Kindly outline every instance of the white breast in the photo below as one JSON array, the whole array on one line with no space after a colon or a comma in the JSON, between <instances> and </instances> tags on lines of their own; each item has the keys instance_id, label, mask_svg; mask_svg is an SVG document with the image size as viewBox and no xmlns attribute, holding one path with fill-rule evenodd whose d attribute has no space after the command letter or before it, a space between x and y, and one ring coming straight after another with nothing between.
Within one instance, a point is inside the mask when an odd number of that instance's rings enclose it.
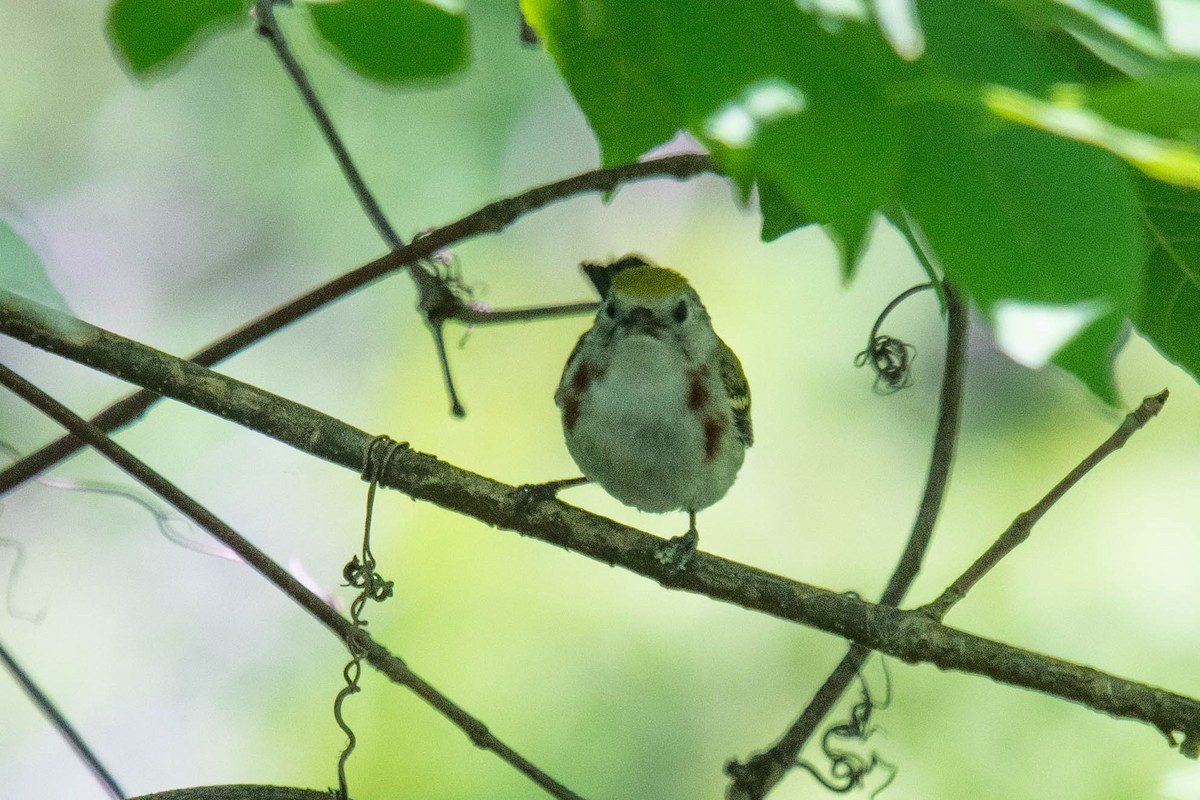
<instances>
[{"instance_id":1,"label":"white breast","mask_svg":"<svg viewBox=\"0 0 1200 800\"><path fill-rule=\"evenodd\" d=\"M745 452L733 431L732 420L728 420L715 458L708 460L705 451L704 415L728 415L727 399L722 387L710 383L709 407L701 413L687 407L689 392L689 369L670 345L650 337L634 336L617 344L612 362L603 374L594 376L580 400L580 413L573 429L566 432L567 446L584 474L621 501L645 511L699 510L719 500L732 484Z\"/></svg>"}]
</instances>

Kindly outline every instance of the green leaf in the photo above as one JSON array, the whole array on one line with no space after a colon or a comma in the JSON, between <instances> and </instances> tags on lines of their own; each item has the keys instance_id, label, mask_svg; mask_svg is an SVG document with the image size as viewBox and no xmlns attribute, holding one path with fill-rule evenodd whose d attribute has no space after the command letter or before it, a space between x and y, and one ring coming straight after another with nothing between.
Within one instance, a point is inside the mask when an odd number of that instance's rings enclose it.
<instances>
[{"instance_id":1,"label":"green leaf","mask_svg":"<svg viewBox=\"0 0 1200 800\"><path fill-rule=\"evenodd\" d=\"M1156 32L1160 30L1160 22L1157 5L1154 0L1107 0L1103 3L1094 3L1090 7L1105 7L1115 10L1149 31Z\"/></svg>"},{"instance_id":2,"label":"green leaf","mask_svg":"<svg viewBox=\"0 0 1200 800\"><path fill-rule=\"evenodd\" d=\"M818 109L765 126L750 153L755 175L778 187L785 199L830 226L842 251L843 278L851 279L863 248L874 212L894 199L894 193L901 177L906 137L900 112L864 98L860 104Z\"/></svg>"},{"instance_id":3,"label":"green leaf","mask_svg":"<svg viewBox=\"0 0 1200 800\"><path fill-rule=\"evenodd\" d=\"M790 202L785 194L769 182L761 181L757 184L759 205L762 218L761 239L765 242L771 242L796 229L813 223L812 219L799 208Z\"/></svg>"},{"instance_id":4,"label":"green leaf","mask_svg":"<svg viewBox=\"0 0 1200 800\"><path fill-rule=\"evenodd\" d=\"M711 0L702 4L683 0L596 0L584 4L557 0L524 0L524 12L547 46L599 140L605 166L628 162L687 128L710 149L724 170L743 186L759 179L779 190L781 199L831 227L850 263L857 257L873 212L893 198L902 166L905 133L901 115L888 100L891 83L905 67L875 29L849 20L835 25L800 10L795 3L775 0Z\"/></svg>"},{"instance_id":5,"label":"green leaf","mask_svg":"<svg viewBox=\"0 0 1200 800\"><path fill-rule=\"evenodd\" d=\"M635 15L609 14L606 2L589 5L591 15L582 13L585 8L554 0L523 0L522 7L527 19L542 39L599 140L603 167L610 167L635 161L641 154L671 138L685 124L668 85L661 78L669 69L660 50L656 50L649 26L639 24ZM652 4L646 12L655 13Z\"/></svg>"},{"instance_id":6,"label":"green leaf","mask_svg":"<svg viewBox=\"0 0 1200 800\"><path fill-rule=\"evenodd\" d=\"M1091 83L1118 78L1125 74L1105 58L1112 59L1112 53L1096 46L1096 40L1092 38L1081 39L1063 29L1055 27L1038 31L1044 45L1054 52L1076 80ZM1153 0L1111 0L1107 5L1149 31L1159 31L1158 11ZM1117 61L1125 67L1132 66L1127 62L1122 62L1118 56ZM1141 66L1140 60L1133 65L1136 69Z\"/></svg>"},{"instance_id":7,"label":"green leaf","mask_svg":"<svg viewBox=\"0 0 1200 800\"><path fill-rule=\"evenodd\" d=\"M18 233L4 221L0 219L0 289L8 290L40 303L62 311L70 312L66 302L52 282L40 258Z\"/></svg>"},{"instance_id":8,"label":"green leaf","mask_svg":"<svg viewBox=\"0 0 1200 800\"><path fill-rule=\"evenodd\" d=\"M1081 379L1101 400L1116 403L1110 365L1126 317L1133 312L1144 250L1137 198L1127 169L1115 156L1082 143L1001 122L978 105L914 105L909 127L914 137L903 191L904 205L920 225L948 275L982 306L1006 352L1034 367L1049 358ZM974 86L985 99L989 88L1003 96L1040 98L1072 75L1055 52L1025 29L1013 14L987 0L919 0L919 15L925 23L927 70L949 76L961 85ZM1029 338L1036 352L1018 354L1011 335L1021 330L1046 332Z\"/></svg>"},{"instance_id":9,"label":"green leaf","mask_svg":"<svg viewBox=\"0 0 1200 800\"><path fill-rule=\"evenodd\" d=\"M1200 188L1200 149L1189 141L1161 137L1116 125L1082 104L1084 97L1079 86L1059 86L1048 101L1005 87L992 85L984 88L980 96L985 107L998 117L1102 148L1122 158L1149 176L1193 188Z\"/></svg>"},{"instance_id":10,"label":"green leaf","mask_svg":"<svg viewBox=\"0 0 1200 800\"><path fill-rule=\"evenodd\" d=\"M107 23L107 31L110 42L119 59L138 79L145 80L177 65L188 51L224 28L239 23L249 23L247 12L248 0L116 0L110 8Z\"/></svg>"},{"instance_id":11,"label":"green leaf","mask_svg":"<svg viewBox=\"0 0 1200 800\"><path fill-rule=\"evenodd\" d=\"M1105 69L1094 64L1093 60L1126 74L1140 75L1174 59L1170 49L1158 34L1157 10L1151 0L1114 0L1104 3L1093 0L996 0L999 4L1011 10L1030 27L1051 32L1063 31L1092 58L1085 58L1082 53L1062 40L1056 42L1069 57L1074 67L1084 72L1103 73Z\"/></svg>"},{"instance_id":12,"label":"green leaf","mask_svg":"<svg viewBox=\"0 0 1200 800\"><path fill-rule=\"evenodd\" d=\"M339 2L311 4L310 9L315 27L326 43L357 73L375 80L394 83L445 76L464 68L468 60L466 22L462 16L421 0L339 0Z\"/></svg>"},{"instance_id":13,"label":"green leaf","mask_svg":"<svg viewBox=\"0 0 1200 800\"><path fill-rule=\"evenodd\" d=\"M1117 125L1167 137L1181 136L1194 139L1200 136L1200 63L1181 63L1137 80L1123 80L1095 88L1086 93L1086 105Z\"/></svg>"},{"instance_id":14,"label":"green leaf","mask_svg":"<svg viewBox=\"0 0 1200 800\"><path fill-rule=\"evenodd\" d=\"M1111 377L1111 360L1123 318L1133 312L1144 250L1135 193L1126 169L1114 156L1081 144L1022 127L998 127L970 110L927 106L915 111L913 127L918 133L903 200L928 238L949 277L969 293L993 320L1010 301L1033 308L1058 307L1066 312L1088 310L1091 322L1052 359L1079 377L1097 396L1110 403L1117 401Z\"/></svg>"},{"instance_id":15,"label":"green leaf","mask_svg":"<svg viewBox=\"0 0 1200 800\"><path fill-rule=\"evenodd\" d=\"M926 42L924 61L963 83L974 85L996 83L1032 93L1039 93L1053 83L1070 80L1070 74L1052 51L1040 45L1012 14L985 0L918 0L918 12L923 25Z\"/></svg>"},{"instance_id":16,"label":"green leaf","mask_svg":"<svg viewBox=\"0 0 1200 800\"><path fill-rule=\"evenodd\" d=\"M1200 236L1200 192L1173 186L1142 177L1137 184L1142 198L1149 244L1149 253L1140 283L1140 292L1133 323L1165 357L1185 370L1195 378L1200 379Z\"/></svg>"}]
</instances>

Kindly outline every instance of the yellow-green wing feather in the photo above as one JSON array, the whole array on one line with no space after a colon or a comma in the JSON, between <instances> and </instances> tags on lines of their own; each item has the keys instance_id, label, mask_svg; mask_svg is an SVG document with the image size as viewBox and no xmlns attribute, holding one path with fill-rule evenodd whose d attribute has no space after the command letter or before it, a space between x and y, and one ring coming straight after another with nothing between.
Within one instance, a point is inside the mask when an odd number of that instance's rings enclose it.
<instances>
[{"instance_id":1,"label":"yellow-green wing feather","mask_svg":"<svg viewBox=\"0 0 1200 800\"><path fill-rule=\"evenodd\" d=\"M739 359L723 340L718 337L721 379L729 399L730 408L738 435L744 446L748 447L753 444L753 430L751 418L751 397L749 385Z\"/></svg>"}]
</instances>

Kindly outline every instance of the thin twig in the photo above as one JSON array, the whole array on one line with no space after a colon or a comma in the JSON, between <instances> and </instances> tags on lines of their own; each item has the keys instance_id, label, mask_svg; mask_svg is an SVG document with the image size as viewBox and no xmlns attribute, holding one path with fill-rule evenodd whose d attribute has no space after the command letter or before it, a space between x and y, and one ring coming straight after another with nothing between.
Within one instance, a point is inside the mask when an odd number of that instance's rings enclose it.
<instances>
[{"instance_id":1,"label":"thin twig","mask_svg":"<svg viewBox=\"0 0 1200 800\"><path fill-rule=\"evenodd\" d=\"M323 624L344 642L352 641L361 646L366 660L394 681L407 687L463 731L476 746L492 751L555 797L572 800L580 798L491 734L487 727L411 671L402 659L392 654L347 620L250 542L196 501L110 439L102 432L5 366L0 363L0 383L74 434L233 550L249 565Z\"/></svg>"},{"instance_id":2,"label":"thin twig","mask_svg":"<svg viewBox=\"0 0 1200 800\"><path fill-rule=\"evenodd\" d=\"M880 605L897 607L915 578L931 538L947 487L960 425L968 330L967 309L958 293L946 284L944 291L947 303L947 341L937 424L925 489L907 545L881 598ZM782 779L795 763L799 754L825 717L838 702L870 654L870 648L854 643L792 725L771 748L752 757L745 763L729 762L725 772L733 779L727 791L727 798L742 800L762 798Z\"/></svg>"},{"instance_id":3,"label":"thin twig","mask_svg":"<svg viewBox=\"0 0 1200 800\"><path fill-rule=\"evenodd\" d=\"M386 579L376 570L377 564L370 543L370 536L378 477L398 449L407 446L382 435L368 449L362 477L369 482L366 499L363 536L360 555L356 555L343 567L343 574L348 586L361 589L350 605L350 623L360 631L368 624L362 613L368 601L383 602L392 597L394 592L394 582ZM348 697L360 691L361 661L364 654L361 644L355 636L346 642L351 658L342 671L346 683L337 694L333 706L334 717L337 724L347 737L347 742L337 762L338 787L337 800L350 800L346 770L347 761L357 746L356 736L343 714L343 706ZM377 451L383 452L377 458Z\"/></svg>"},{"instance_id":4,"label":"thin twig","mask_svg":"<svg viewBox=\"0 0 1200 800\"><path fill-rule=\"evenodd\" d=\"M380 205L368 187L306 73L292 52L274 14L274 5L282 0L255 0L258 33L270 43L313 117L361 207L387 246L394 251L402 247L404 242L387 219ZM436 270L427 267L418 260L412 260L404 265L417 288L419 299L418 304L433 338L443 380L450 402L451 413L458 418L467 415L457 391L445 342L444 321L451 319L460 319L469 323L483 323L545 318L562 314L564 306L486 313L469 308ZM588 304L574 304L571 313Z\"/></svg>"},{"instance_id":5,"label":"thin twig","mask_svg":"<svg viewBox=\"0 0 1200 800\"><path fill-rule=\"evenodd\" d=\"M468 306L456 313L454 319L467 324L498 324L512 322L521 322L541 319L594 313L599 307L598 301L583 302L551 306L525 307L503 310L492 310L482 311Z\"/></svg>"},{"instance_id":6,"label":"thin twig","mask_svg":"<svg viewBox=\"0 0 1200 800\"><path fill-rule=\"evenodd\" d=\"M256 0L254 9L258 34L269 42L316 122L363 211L386 244L393 249L402 245L402 241L388 221L376 199L370 191L313 87L304 70L292 53L278 24L273 7L278 0Z\"/></svg>"},{"instance_id":7,"label":"thin twig","mask_svg":"<svg viewBox=\"0 0 1200 800\"><path fill-rule=\"evenodd\" d=\"M869 365L876 375L875 389L878 394L888 394L909 387L912 379L912 366L916 351L913 346L894 336L880 334L880 329L890 313L908 298L923 290L937 288L945 296L939 285L927 282L910 288L893 299L878 316L869 336L867 347L855 357L855 366Z\"/></svg>"},{"instance_id":8,"label":"thin twig","mask_svg":"<svg viewBox=\"0 0 1200 800\"><path fill-rule=\"evenodd\" d=\"M1012 523L985 552L936 599L918 610L938 620L942 620L948 611L968 593L974 585L1014 549L1028 538L1033 527L1059 499L1105 458L1119 449L1142 427L1161 411L1170 394L1165 388L1160 393L1146 397L1135 411L1128 414L1117 430L1061 480L1033 507L1017 516Z\"/></svg>"},{"instance_id":9,"label":"thin twig","mask_svg":"<svg viewBox=\"0 0 1200 800\"><path fill-rule=\"evenodd\" d=\"M554 500L529 500L527 490L467 471L415 450L405 449L397 455L379 484L497 528L507 529L639 574L664 586L690 592L816 628L911 663L931 663L942 669L967 672L1076 702L1112 716L1140 720L1153 726L1193 758L1200 749L1200 701L1175 693L949 628L921 613L877 605L698 551L685 571L665 566L656 558L665 540ZM103 330L12 293L0 290L0 333L176 399L358 473L374 436L318 411ZM1185 734L1181 745L1172 735L1175 731Z\"/></svg>"},{"instance_id":10,"label":"thin twig","mask_svg":"<svg viewBox=\"0 0 1200 800\"><path fill-rule=\"evenodd\" d=\"M453 379L445 342L444 324L439 322L430 326L443 379L450 401L452 415L459 418L465 417L466 411L458 395Z\"/></svg>"},{"instance_id":11,"label":"thin twig","mask_svg":"<svg viewBox=\"0 0 1200 800\"><path fill-rule=\"evenodd\" d=\"M868 341L868 350L875 341L884 322L891 313L908 298L922 291L935 288L938 284L927 282L913 286L901 293L888 303L878 316L871 330Z\"/></svg>"},{"instance_id":12,"label":"thin twig","mask_svg":"<svg viewBox=\"0 0 1200 800\"><path fill-rule=\"evenodd\" d=\"M210 367L294 322L381 277L431 255L438 250L479 235L499 232L523 216L561 199L592 191L610 192L623 183L659 177L689 178L714 169L708 156L683 154L579 174L490 203L445 227L434 229L384 256L310 290L221 337L190 357L191 362ZM42 473L79 451L83 444L71 436L63 436L0 471L0 496ZM110 433L132 422L160 398L157 394L145 390L132 393L92 417L91 423ZM529 320L554 313L555 309L523 309L487 312L477 311L452 298L436 311L444 319L460 319L471 324L507 323L521 319L524 312ZM559 314L583 313L595 309L593 303L556 306Z\"/></svg>"},{"instance_id":13,"label":"thin twig","mask_svg":"<svg viewBox=\"0 0 1200 800\"><path fill-rule=\"evenodd\" d=\"M0 642L0 659L37 708L45 715L71 746L108 793L117 800L123 800L126 796L111 774L104 766L75 729L49 698L38 686L29 674L17 663L4 646Z\"/></svg>"},{"instance_id":14,"label":"thin twig","mask_svg":"<svg viewBox=\"0 0 1200 800\"><path fill-rule=\"evenodd\" d=\"M316 122L362 209L388 248L394 250L405 244L384 215L381 207L367 185L307 75L291 51L274 14L274 5L281 0L255 0L258 33L270 43ZM458 395L444 342L442 317L434 318L434 310L457 299L444 280L415 260L406 266L419 294L418 308L423 312L434 341L444 383L451 405L451 414L462 418L466 413Z\"/></svg>"}]
</instances>

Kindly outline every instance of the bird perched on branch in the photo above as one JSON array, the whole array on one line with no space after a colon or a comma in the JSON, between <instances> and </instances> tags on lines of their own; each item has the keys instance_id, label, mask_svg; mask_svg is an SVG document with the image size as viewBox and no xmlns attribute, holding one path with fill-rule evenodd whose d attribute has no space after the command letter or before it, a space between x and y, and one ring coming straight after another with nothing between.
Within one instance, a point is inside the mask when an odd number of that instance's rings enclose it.
<instances>
[{"instance_id":1,"label":"bird perched on branch","mask_svg":"<svg viewBox=\"0 0 1200 800\"><path fill-rule=\"evenodd\" d=\"M731 487L753 440L749 387L739 359L714 330L698 294L680 273L655 265L635 254L607 264L583 264L584 270L603 298L592 328L583 334L569 357L556 394L568 450L587 479L597 483L616 499L646 512L688 511L690 528L659 551L659 560L684 569L697 545L696 513L720 500Z\"/></svg>"}]
</instances>

